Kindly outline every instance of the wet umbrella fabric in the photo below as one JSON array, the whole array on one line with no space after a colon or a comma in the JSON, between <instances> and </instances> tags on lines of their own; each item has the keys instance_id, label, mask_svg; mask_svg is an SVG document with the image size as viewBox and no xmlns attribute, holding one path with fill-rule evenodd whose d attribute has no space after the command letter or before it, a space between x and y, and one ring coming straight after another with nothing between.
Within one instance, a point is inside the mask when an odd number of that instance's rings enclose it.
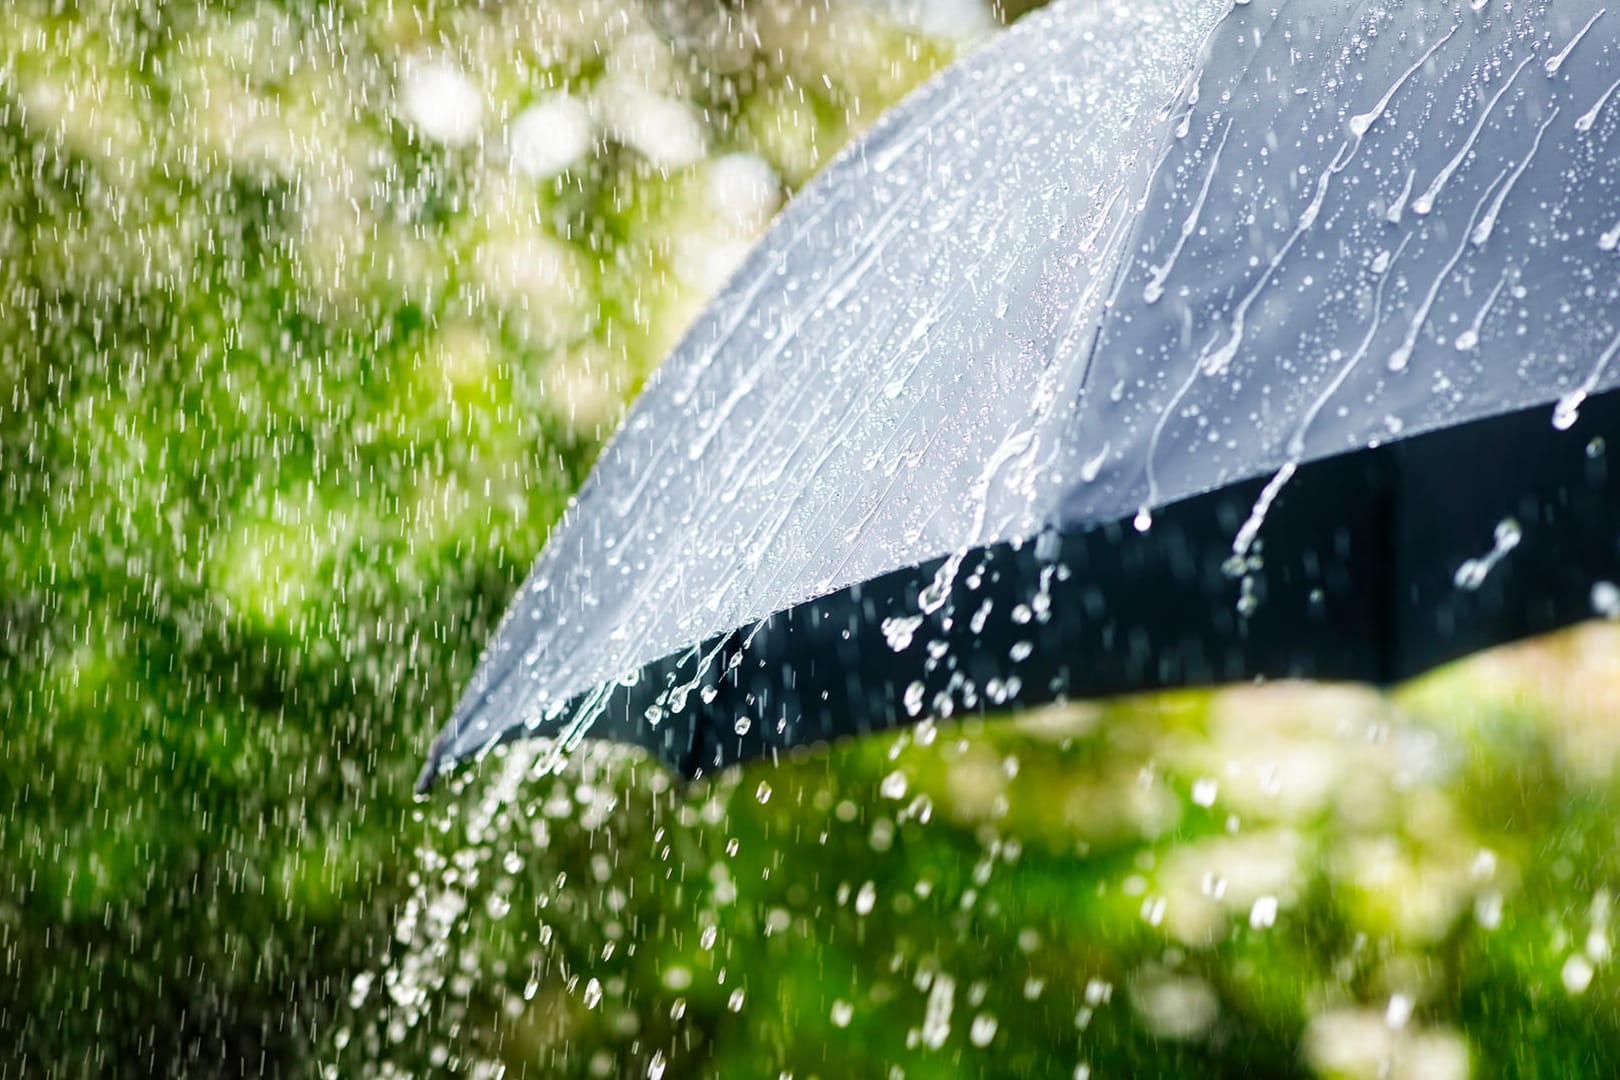
<instances>
[{"instance_id":1,"label":"wet umbrella fabric","mask_svg":"<svg viewBox=\"0 0 1620 1080\"><path fill-rule=\"evenodd\" d=\"M1073 0L1032 16L913 95L799 195L653 379L548 544L432 752L423 777L514 737L607 738L642 745L687 776L848 733L1061 698L1274 675L1393 682L1470 651L1618 608L1620 505L1604 442L1620 429L1620 185L1620 16L1577 5L1154 0L1130 5Z\"/></svg>"}]
</instances>

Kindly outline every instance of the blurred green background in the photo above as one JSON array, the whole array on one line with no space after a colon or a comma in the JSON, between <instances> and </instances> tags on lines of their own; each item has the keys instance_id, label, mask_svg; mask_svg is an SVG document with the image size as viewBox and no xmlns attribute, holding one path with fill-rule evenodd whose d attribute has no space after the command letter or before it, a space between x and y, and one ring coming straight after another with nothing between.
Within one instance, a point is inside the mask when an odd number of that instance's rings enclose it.
<instances>
[{"instance_id":1,"label":"blurred green background","mask_svg":"<svg viewBox=\"0 0 1620 1080\"><path fill-rule=\"evenodd\" d=\"M543 777L519 748L421 805L409 795L416 769L506 603L629 398L787 197L890 103L1012 13L964 2L581 0L198 3L15 1L0 13L0 1027L0 1075L1027 1076L1209 1075L1416 1077L1608 1075L1620 1071L1620 986L1609 963L1620 745L1620 635L1601 625L1476 659L1387 698L1354 689L1285 686L1175 695L920 729L678 789L655 766L600 748Z\"/></svg>"}]
</instances>

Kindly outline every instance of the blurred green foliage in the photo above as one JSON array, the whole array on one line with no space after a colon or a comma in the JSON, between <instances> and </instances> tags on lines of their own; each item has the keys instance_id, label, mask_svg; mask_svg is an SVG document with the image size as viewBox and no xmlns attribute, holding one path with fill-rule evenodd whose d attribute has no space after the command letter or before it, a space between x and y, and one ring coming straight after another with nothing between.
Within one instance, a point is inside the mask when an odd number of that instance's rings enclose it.
<instances>
[{"instance_id":1,"label":"blurred green foliage","mask_svg":"<svg viewBox=\"0 0 1620 1080\"><path fill-rule=\"evenodd\" d=\"M793 184L947 53L850 14L841 65L790 44L811 27L787 6L763 7L741 45L723 39L737 12L713 5L350 3L20 3L0 11L0 716L0 1075L283 1073L305 1070L352 978L373 963L404 894L421 828L408 821L410 779L501 610L627 399L711 285L681 280L683 251L739 245L760 223L735 228L701 201L709 161L727 151L757 149ZM662 167L606 129L565 170L535 178L508 167L503 125L531 100L564 93L587 99L613 77L652 87L703 136L694 160ZM484 101L478 138L464 143L424 136L399 101L411 64L450 64Z\"/></svg>"},{"instance_id":2,"label":"blurred green foliage","mask_svg":"<svg viewBox=\"0 0 1620 1080\"><path fill-rule=\"evenodd\" d=\"M0 1077L46 1075L907 1075L1570 1076L1615 1073L1620 1024L1608 934L1614 888L1619 641L1602 626L1445 672L1388 701L1366 692L1285 687L1162 697L921 730L742 771L687 789L623 752L593 749L560 773L530 776L533 748L512 748L421 807L409 795L420 758L517 584L628 398L770 214L775 190L740 209L713 194L732 166L788 191L950 53L852 3L747 2L19 3L0 13L0 874ZM515 166L516 118L561 94L592 117L590 144L541 176ZM410 86L428 70L481 103L469 129L410 109ZM627 100L668 120L651 135L621 113Z\"/></svg>"},{"instance_id":3,"label":"blurred green foliage","mask_svg":"<svg viewBox=\"0 0 1620 1080\"><path fill-rule=\"evenodd\" d=\"M1612 900L1620 872L1611 846L1620 732L1604 705L1620 685L1620 633L1604 625L1477 659L1384 698L1366 689L1289 685L1167 695L933 727L751 767L680 791L656 766L601 748L558 775L535 776L517 749L477 775L524 779L509 802L481 801L475 780L418 859L422 887L391 958L341 1018L333 1074L387 1075L389 1063L429 1060L477 1075L905 1075L1226 1075L1429 1078L1606 1074L1616 1060L1620 994L1611 966Z\"/></svg>"}]
</instances>

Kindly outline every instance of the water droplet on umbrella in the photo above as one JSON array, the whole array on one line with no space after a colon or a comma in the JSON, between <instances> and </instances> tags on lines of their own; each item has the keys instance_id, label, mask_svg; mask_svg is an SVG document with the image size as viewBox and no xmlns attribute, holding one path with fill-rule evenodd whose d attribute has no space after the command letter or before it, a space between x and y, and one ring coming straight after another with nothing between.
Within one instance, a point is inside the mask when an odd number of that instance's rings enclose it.
<instances>
[{"instance_id":1,"label":"water droplet on umbrella","mask_svg":"<svg viewBox=\"0 0 1620 1080\"><path fill-rule=\"evenodd\" d=\"M1565 46L1559 53L1545 61L1544 70L1549 75L1555 75L1560 69L1571 53L1596 23L1606 13L1606 9L1599 9Z\"/></svg>"}]
</instances>

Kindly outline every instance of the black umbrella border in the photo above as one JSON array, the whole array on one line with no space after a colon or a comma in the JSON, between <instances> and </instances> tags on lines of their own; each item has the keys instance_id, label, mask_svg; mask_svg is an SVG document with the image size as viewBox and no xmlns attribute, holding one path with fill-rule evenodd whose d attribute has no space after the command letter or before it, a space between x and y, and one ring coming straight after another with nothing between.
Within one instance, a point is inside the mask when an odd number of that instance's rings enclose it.
<instances>
[{"instance_id":1,"label":"black umbrella border","mask_svg":"<svg viewBox=\"0 0 1620 1080\"><path fill-rule=\"evenodd\" d=\"M1300 464L1279 486L1275 474L1259 474L1155 509L1145 532L1127 518L1088 528L1053 527L1027 540L992 544L906 567L800 604L653 662L617 683L580 696L548 723L514 726L475 749L455 746L501 683L486 685L434 744L416 788L425 794L445 768L516 738L562 734L640 745L681 776L694 779L736 764L934 719L973 716L1144 691L1292 677L1392 685L1462 656L1602 615L1601 583L1620 576L1620 481L1608 466L1607 441L1620 434L1620 390L1591 397L1568 430L1555 427L1545 404ZM1234 543L1269 494L1270 501L1252 545Z\"/></svg>"}]
</instances>

